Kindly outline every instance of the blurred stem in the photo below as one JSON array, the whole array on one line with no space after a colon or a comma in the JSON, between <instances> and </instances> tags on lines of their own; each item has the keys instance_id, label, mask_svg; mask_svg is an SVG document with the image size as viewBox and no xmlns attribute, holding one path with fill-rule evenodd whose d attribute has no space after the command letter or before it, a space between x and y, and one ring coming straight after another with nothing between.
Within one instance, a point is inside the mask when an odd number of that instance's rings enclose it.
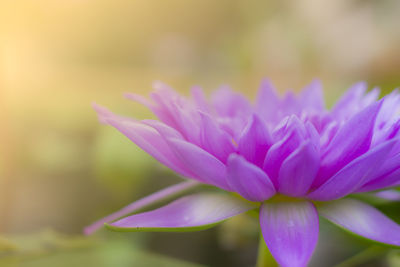
<instances>
[{"instance_id":1,"label":"blurred stem","mask_svg":"<svg viewBox=\"0 0 400 267\"><path fill-rule=\"evenodd\" d=\"M380 246L372 246L368 248L353 256L337 265L333 266L336 267L352 267L359 266L383 255L387 253L388 249L384 247Z\"/></svg>"},{"instance_id":2,"label":"blurred stem","mask_svg":"<svg viewBox=\"0 0 400 267\"><path fill-rule=\"evenodd\" d=\"M256 267L278 267L278 265L271 254L265 242L261 233L260 231L259 242L258 255L257 260Z\"/></svg>"}]
</instances>

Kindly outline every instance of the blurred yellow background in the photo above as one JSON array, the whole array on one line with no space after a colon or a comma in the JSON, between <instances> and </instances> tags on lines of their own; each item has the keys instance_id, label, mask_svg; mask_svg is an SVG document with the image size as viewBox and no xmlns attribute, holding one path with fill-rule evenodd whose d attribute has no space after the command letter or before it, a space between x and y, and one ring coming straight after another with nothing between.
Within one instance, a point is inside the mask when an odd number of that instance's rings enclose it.
<instances>
[{"instance_id":1,"label":"blurred yellow background","mask_svg":"<svg viewBox=\"0 0 400 267\"><path fill-rule=\"evenodd\" d=\"M153 80L162 80L186 95L192 85L202 85L208 92L223 84L229 83L236 89L253 98L262 77L269 77L281 91L289 88L299 90L314 78L319 77L325 85L327 102L332 103L353 81L366 80L372 86L379 85L387 92L400 84L400 0L373 1L345 0L329 1L307 0L302 1L174 0L1 0L0 5L0 232L9 235L34 233L49 228L68 234L80 234L83 227L95 220L150 192L179 180L117 132L99 124L90 103L95 101L123 114L139 117L151 116L144 108L123 99L122 93L128 91L143 94L149 93ZM187 256L201 263L216 264L213 260L207 261L198 256ZM181 254L167 251L171 256Z\"/></svg>"}]
</instances>

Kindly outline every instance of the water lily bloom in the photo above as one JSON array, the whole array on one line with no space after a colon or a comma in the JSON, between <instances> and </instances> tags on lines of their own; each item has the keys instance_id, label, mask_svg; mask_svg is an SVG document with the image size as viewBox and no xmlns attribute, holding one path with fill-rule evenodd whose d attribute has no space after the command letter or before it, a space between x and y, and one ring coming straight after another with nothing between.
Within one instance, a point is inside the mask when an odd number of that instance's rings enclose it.
<instances>
[{"instance_id":1,"label":"water lily bloom","mask_svg":"<svg viewBox=\"0 0 400 267\"><path fill-rule=\"evenodd\" d=\"M190 98L183 97L164 84L156 83L150 100L134 94L126 94L127 98L145 104L160 120L137 120L117 115L102 107L94 105L101 122L111 125L160 162L189 180L156 193L138 201L86 228L86 233L91 233L106 223L109 228L119 231L189 231L208 228L236 215L252 210L259 211L259 222L263 238L272 255L281 266L298 267L307 265L318 241L320 216L349 231L368 239L393 246L400 246L400 226L375 208L348 195L394 187L400 184L400 112L400 94L396 91L379 100L379 89L373 89L367 93L366 83L357 83L346 92L330 110L325 107L320 82L314 81L297 95L291 91L280 97L268 80L263 80L255 103L251 104L246 98L225 86L213 93L209 102L200 87L192 88ZM124 217L156 202L171 198L190 189L198 184L205 184L217 187L228 193L207 192L185 195L157 209Z\"/></svg>"}]
</instances>

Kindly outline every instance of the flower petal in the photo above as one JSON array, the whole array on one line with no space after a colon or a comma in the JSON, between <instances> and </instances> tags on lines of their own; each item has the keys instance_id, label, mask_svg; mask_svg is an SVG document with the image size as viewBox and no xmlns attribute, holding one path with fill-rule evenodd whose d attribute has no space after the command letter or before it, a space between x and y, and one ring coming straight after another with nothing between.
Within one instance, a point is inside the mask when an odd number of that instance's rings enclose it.
<instances>
[{"instance_id":1,"label":"flower petal","mask_svg":"<svg viewBox=\"0 0 400 267\"><path fill-rule=\"evenodd\" d=\"M298 128L294 128L288 133L286 135L283 139L272 145L268 151L265 158L263 167L264 171L268 174L271 180L274 184L277 189L278 184L278 180L279 172L282 162L295 150L296 150L303 141L303 136Z\"/></svg>"},{"instance_id":2,"label":"flower petal","mask_svg":"<svg viewBox=\"0 0 400 267\"><path fill-rule=\"evenodd\" d=\"M147 119L148 120L142 120L143 123L152 127L157 130L162 137L167 138L171 138L184 139L183 137L178 131L171 127L160 121L155 120L151 120Z\"/></svg>"},{"instance_id":3,"label":"flower petal","mask_svg":"<svg viewBox=\"0 0 400 267\"><path fill-rule=\"evenodd\" d=\"M247 199L251 201L260 202L264 201L268 199L275 194L275 189L272 183L267 175L263 170L247 161L242 156L235 154L231 154L228 160L227 169L227 181L231 189L237 192L242 196Z\"/></svg>"},{"instance_id":4,"label":"flower petal","mask_svg":"<svg viewBox=\"0 0 400 267\"><path fill-rule=\"evenodd\" d=\"M203 193L183 197L165 206L155 210L133 215L122 219L108 225L112 230L121 231L195 231L209 228L229 218L255 208L252 204L225 194L211 193Z\"/></svg>"},{"instance_id":5,"label":"flower petal","mask_svg":"<svg viewBox=\"0 0 400 267\"><path fill-rule=\"evenodd\" d=\"M346 122L338 131L324 151L322 155L321 166L318 177L313 187L318 187L331 177L335 173L351 161L366 152L370 147L374 126L375 119L382 104L382 100L369 106Z\"/></svg>"},{"instance_id":6,"label":"flower petal","mask_svg":"<svg viewBox=\"0 0 400 267\"><path fill-rule=\"evenodd\" d=\"M187 98L181 96L174 91L172 89L161 83L156 83L157 90L150 95L155 104L156 109L152 109L159 119L168 125L177 130L189 141L197 144L199 143L200 129L199 125L200 119L198 111Z\"/></svg>"},{"instance_id":7,"label":"flower petal","mask_svg":"<svg viewBox=\"0 0 400 267\"><path fill-rule=\"evenodd\" d=\"M195 86L191 88L191 92L192 98L197 108L203 112L207 112L208 113L210 112L210 108L203 91L201 87L197 86Z\"/></svg>"},{"instance_id":8,"label":"flower petal","mask_svg":"<svg viewBox=\"0 0 400 267\"><path fill-rule=\"evenodd\" d=\"M365 192L377 190L398 186L400 183L400 168L383 177L378 178L366 184L357 191L359 192Z\"/></svg>"},{"instance_id":9,"label":"flower petal","mask_svg":"<svg viewBox=\"0 0 400 267\"><path fill-rule=\"evenodd\" d=\"M207 151L213 155L224 163L226 163L229 154L235 151L235 148L233 144L232 139L226 132L219 128L217 124L212 117L207 114L200 112L201 120L201 146Z\"/></svg>"},{"instance_id":10,"label":"flower petal","mask_svg":"<svg viewBox=\"0 0 400 267\"><path fill-rule=\"evenodd\" d=\"M374 241L395 246L400 246L400 226L394 222L375 208L357 200L347 198L325 203L318 206L318 210L320 214L332 222L346 229L353 233Z\"/></svg>"},{"instance_id":11,"label":"flower petal","mask_svg":"<svg viewBox=\"0 0 400 267\"><path fill-rule=\"evenodd\" d=\"M383 190L385 191L380 191L375 193L375 196L381 199L391 201L400 201L400 192L396 190Z\"/></svg>"},{"instance_id":12,"label":"flower petal","mask_svg":"<svg viewBox=\"0 0 400 267\"><path fill-rule=\"evenodd\" d=\"M305 267L310 259L317 243L319 230L319 221L318 214L313 204L308 201L298 201L296 202L291 202L263 203L260 209L260 223L263 236L268 248L278 263L283 267Z\"/></svg>"},{"instance_id":13,"label":"flower petal","mask_svg":"<svg viewBox=\"0 0 400 267\"><path fill-rule=\"evenodd\" d=\"M193 176L181 162L177 158L164 139L155 129L141 122L119 116L114 114L107 109L97 105L93 106L96 110L101 121L114 127L127 137L138 146L163 164L175 171L185 176L189 177Z\"/></svg>"},{"instance_id":14,"label":"flower petal","mask_svg":"<svg viewBox=\"0 0 400 267\"><path fill-rule=\"evenodd\" d=\"M255 108L256 112L260 115L262 119L269 122L270 121L276 122L279 118L276 117L276 111L279 109L280 101L274 87L268 79L264 79L261 83L257 97L256 107Z\"/></svg>"},{"instance_id":15,"label":"flower petal","mask_svg":"<svg viewBox=\"0 0 400 267\"><path fill-rule=\"evenodd\" d=\"M175 153L181 162L202 182L214 185L226 190L230 190L226 182L226 166L222 162L212 155L206 151L199 147L193 144L180 139L170 138L168 142L171 148Z\"/></svg>"},{"instance_id":16,"label":"flower petal","mask_svg":"<svg viewBox=\"0 0 400 267\"><path fill-rule=\"evenodd\" d=\"M341 119L345 119L346 118L358 110L359 108L360 103L365 92L367 88L367 84L364 82L359 82L355 84L340 98L332 109L332 113L336 117Z\"/></svg>"},{"instance_id":17,"label":"flower petal","mask_svg":"<svg viewBox=\"0 0 400 267\"><path fill-rule=\"evenodd\" d=\"M369 151L356 159L347 165L332 177L324 184L308 195L310 199L322 201L337 199L355 191L367 181L381 165L386 159L386 157L390 152L396 140L392 140L381 145Z\"/></svg>"},{"instance_id":18,"label":"flower petal","mask_svg":"<svg viewBox=\"0 0 400 267\"><path fill-rule=\"evenodd\" d=\"M182 194L200 185L198 182L192 181L187 181L180 183L163 189L134 202L116 212L105 217L101 219L86 227L85 226L84 233L87 235L94 233L95 231L104 226L104 223L109 223L122 217L147 207L166 200L178 195Z\"/></svg>"},{"instance_id":19,"label":"flower petal","mask_svg":"<svg viewBox=\"0 0 400 267\"><path fill-rule=\"evenodd\" d=\"M214 108L219 116L224 117L234 117L238 115L250 114L252 112L252 108L250 104L246 98L240 94L235 92L228 86L223 86L212 94L211 99Z\"/></svg>"},{"instance_id":20,"label":"flower petal","mask_svg":"<svg viewBox=\"0 0 400 267\"><path fill-rule=\"evenodd\" d=\"M391 157L387 157L381 167L377 169L373 176L357 191L359 192L364 192L377 190L392 186L400 181L400 155L399 153ZM390 154L393 154L393 150L397 150L395 146Z\"/></svg>"},{"instance_id":21,"label":"flower petal","mask_svg":"<svg viewBox=\"0 0 400 267\"><path fill-rule=\"evenodd\" d=\"M310 141L306 141L295 151L287 158L283 162L280 169L278 183L279 185L278 190L279 192L287 195L296 197L299 196L304 196L308 191L318 171L319 167L319 153L316 147Z\"/></svg>"},{"instance_id":22,"label":"flower petal","mask_svg":"<svg viewBox=\"0 0 400 267\"><path fill-rule=\"evenodd\" d=\"M315 79L309 85L304 88L300 95L300 100L303 107L307 109L311 108L315 110L320 111L324 109L325 105L323 97L322 85L320 81L321 80Z\"/></svg>"},{"instance_id":23,"label":"flower petal","mask_svg":"<svg viewBox=\"0 0 400 267\"><path fill-rule=\"evenodd\" d=\"M253 163L258 166L262 167L265 157L266 153L271 145L272 143L271 137L267 128L263 121L256 115L254 114L246 127L243 131L239 140L238 145L238 149L239 153L245 157L249 161Z\"/></svg>"}]
</instances>

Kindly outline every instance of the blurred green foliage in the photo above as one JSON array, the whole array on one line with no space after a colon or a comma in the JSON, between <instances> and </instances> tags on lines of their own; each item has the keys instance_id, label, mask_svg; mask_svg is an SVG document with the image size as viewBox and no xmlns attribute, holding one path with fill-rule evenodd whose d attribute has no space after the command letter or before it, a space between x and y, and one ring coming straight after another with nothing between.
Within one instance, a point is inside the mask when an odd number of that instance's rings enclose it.
<instances>
[{"instance_id":1,"label":"blurred green foliage","mask_svg":"<svg viewBox=\"0 0 400 267\"><path fill-rule=\"evenodd\" d=\"M201 267L199 265L172 259L143 251L127 239L119 238L109 241L99 239L76 236L75 237L63 235L50 230L34 234L21 236L12 238L15 244L14 249L5 253L0 254L0 266L14 267L15 266L27 267L42 266L110 266L137 266L150 267L154 266L167 267Z\"/></svg>"}]
</instances>

